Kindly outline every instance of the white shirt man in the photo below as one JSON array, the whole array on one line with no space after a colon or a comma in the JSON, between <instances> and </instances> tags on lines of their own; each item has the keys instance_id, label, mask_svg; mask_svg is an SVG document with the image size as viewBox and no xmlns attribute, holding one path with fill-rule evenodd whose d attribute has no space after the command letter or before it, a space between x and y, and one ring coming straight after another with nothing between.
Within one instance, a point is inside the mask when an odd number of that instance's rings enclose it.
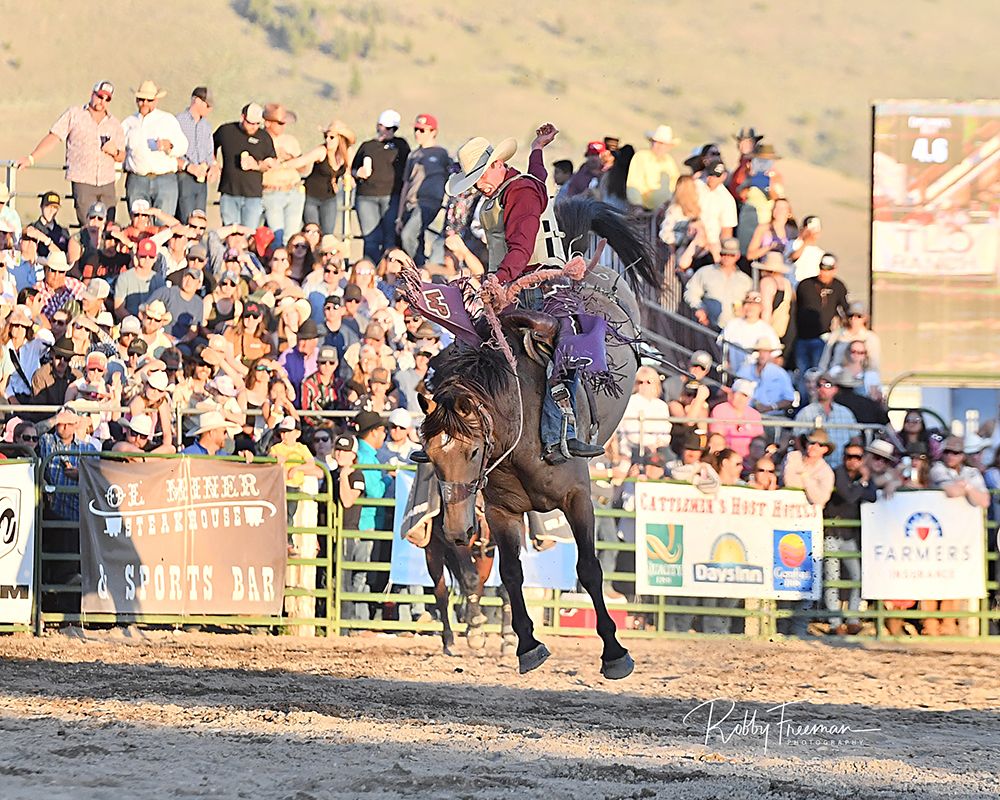
<instances>
[{"instance_id":1,"label":"white shirt man","mask_svg":"<svg viewBox=\"0 0 1000 800\"><path fill-rule=\"evenodd\" d=\"M738 221L737 211L734 198L725 185L727 170L722 162L717 160L705 165L705 181L697 181L696 185L701 213L700 219L703 223L708 249L717 254L721 239L731 237Z\"/></svg>"},{"instance_id":2,"label":"white shirt man","mask_svg":"<svg viewBox=\"0 0 1000 800\"><path fill-rule=\"evenodd\" d=\"M142 175L159 175L177 173L177 159L187 151L188 141L176 119L172 114L157 108L153 108L144 114L140 111L128 117L122 122L126 143L126 155L124 165L126 172ZM159 142L169 142L169 150L164 150L160 148Z\"/></svg>"}]
</instances>

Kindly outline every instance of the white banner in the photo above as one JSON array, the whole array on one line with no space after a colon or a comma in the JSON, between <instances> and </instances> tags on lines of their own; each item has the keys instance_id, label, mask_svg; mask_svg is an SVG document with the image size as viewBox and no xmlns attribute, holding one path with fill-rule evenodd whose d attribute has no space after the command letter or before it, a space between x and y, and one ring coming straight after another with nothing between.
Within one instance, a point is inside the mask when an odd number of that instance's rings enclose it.
<instances>
[{"instance_id":1,"label":"white banner","mask_svg":"<svg viewBox=\"0 0 1000 800\"><path fill-rule=\"evenodd\" d=\"M35 490L34 471L30 463L7 464L0 462L0 623L30 623L31 617L34 568L35 527Z\"/></svg>"},{"instance_id":2,"label":"white banner","mask_svg":"<svg viewBox=\"0 0 1000 800\"><path fill-rule=\"evenodd\" d=\"M640 482L636 486L636 561L638 593L698 597L801 599L819 597L823 531L821 511L809 503L802 491L784 490L770 492L736 487L722 487L717 494L708 495L691 485Z\"/></svg>"},{"instance_id":3,"label":"white banner","mask_svg":"<svg viewBox=\"0 0 1000 800\"><path fill-rule=\"evenodd\" d=\"M924 277L945 277L955 275L969 275L994 276L997 270L998 250L998 231L995 225L979 224L953 224L933 223L925 225L892 221L875 221L873 225L872 256L873 271L909 274Z\"/></svg>"},{"instance_id":4,"label":"white banner","mask_svg":"<svg viewBox=\"0 0 1000 800\"><path fill-rule=\"evenodd\" d=\"M896 492L891 500L862 505L862 597L873 599L933 600L981 598L986 596L984 547L985 539L983 510L971 505L963 498L949 498L939 491Z\"/></svg>"}]
</instances>

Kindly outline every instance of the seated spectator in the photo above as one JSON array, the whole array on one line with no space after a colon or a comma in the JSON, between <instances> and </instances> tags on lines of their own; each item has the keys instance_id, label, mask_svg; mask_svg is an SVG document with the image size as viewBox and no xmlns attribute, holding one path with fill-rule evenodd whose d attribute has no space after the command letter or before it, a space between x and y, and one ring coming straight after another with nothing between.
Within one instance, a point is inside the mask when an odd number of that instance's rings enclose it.
<instances>
[{"instance_id":1,"label":"seated spectator","mask_svg":"<svg viewBox=\"0 0 1000 800\"><path fill-rule=\"evenodd\" d=\"M673 443L673 451L679 455L678 459L667 463L666 469L672 480L690 481L701 465L703 450L702 438L695 433L689 432L682 438L676 438Z\"/></svg>"},{"instance_id":2,"label":"seated spectator","mask_svg":"<svg viewBox=\"0 0 1000 800\"><path fill-rule=\"evenodd\" d=\"M166 308L162 300L153 300L140 306L139 315L142 326L140 337L147 345L147 351L158 357L163 351L172 347L174 342L164 329L171 323L173 318Z\"/></svg>"},{"instance_id":3,"label":"seated spectator","mask_svg":"<svg viewBox=\"0 0 1000 800\"><path fill-rule=\"evenodd\" d=\"M732 318L725 326L720 335L720 341L725 345L729 345L728 350L729 372L738 374L747 362L749 355L761 340L772 341L771 349L780 349L778 336L772 327L761 319L762 308L760 292L750 291L744 296L739 315Z\"/></svg>"},{"instance_id":4,"label":"seated spectator","mask_svg":"<svg viewBox=\"0 0 1000 800\"><path fill-rule=\"evenodd\" d=\"M70 361L74 355L73 343L71 339L64 337L55 343L51 349L49 362L41 365L33 374L31 383L32 389L31 404L40 405L61 405L64 401L69 384L83 376L81 371L71 367Z\"/></svg>"},{"instance_id":5,"label":"seated spectator","mask_svg":"<svg viewBox=\"0 0 1000 800\"><path fill-rule=\"evenodd\" d=\"M743 459L735 450L725 448L714 455L712 463L719 477L720 483L725 486L735 486L746 485L742 479Z\"/></svg>"},{"instance_id":6,"label":"seated spectator","mask_svg":"<svg viewBox=\"0 0 1000 800\"><path fill-rule=\"evenodd\" d=\"M0 368L0 379L5 385L5 394L9 401L20 403L27 403L31 401L32 392L32 380L49 348L53 342L52 333L40 327L36 337L33 320L28 307L18 304L9 315L4 325L0 340L3 346L3 364Z\"/></svg>"},{"instance_id":7,"label":"seated spectator","mask_svg":"<svg viewBox=\"0 0 1000 800\"><path fill-rule=\"evenodd\" d=\"M379 460L383 463L390 463L395 464L408 463L410 454L419 447L414 438L413 420L408 410L401 408L396 408L388 414L387 436L383 445L378 452Z\"/></svg>"},{"instance_id":8,"label":"seated spectator","mask_svg":"<svg viewBox=\"0 0 1000 800\"><path fill-rule=\"evenodd\" d=\"M387 369L377 366L371 373L367 381L367 391L354 405L355 409L361 411L370 411L384 416L397 407L399 403L398 398L395 394L391 394L392 389L390 373Z\"/></svg>"},{"instance_id":9,"label":"seated spectator","mask_svg":"<svg viewBox=\"0 0 1000 800\"><path fill-rule=\"evenodd\" d=\"M747 487L768 491L777 490L779 487L777 477L777 469L774 460L769 456L763 456L755 461Z\"/></svg>"},{"instance_id":10,"label":"seated spectator","mask_svg":"<svg viewBox=\"0 0 1000 800\"><path fill-rule=\"evenodd\" d=\"M278 363L283 367L294 391L294 398L301 398L301 390L303 381L317 371L318 339L318 328L311 319L307 318L299 328L294 346L289 346L284 349L278 359Z\"/></svg>"},{"instance_id":11,"label":"seated spectator","mask_svg":"<svg viewBox=\"0 0 1000 800\"><path fill-rule=\"evenodd\" d=\"M265 317L266 311L263 305L254 301L248 301L244 306L243 311L239 319L226 327L223 336L232 347L235 357L247 365L254 361L271 356L274 349L273 336L266 330Z\"/></svg>"},{"instance_id":12,"label":"seated spectator","mask_svg":"<svg viewBox=\"0 0 1000 800\"><path fill-rule=\"evenodd\" d=\"M667 420L671 413L668 404L661 399L661 389L663 378L653 367L643 366L637 369L634 387L618 429L622 449L629 448L634 452L639 452L645 449L656 449L670 444L671 423Z\"/></svg>"},{"instance_id":13,"label":"seated spectator","mask_svg":"<svg viewBox=\"0 0 1000 800\"><path fill-rule=\"evenodd\" d=\"M828 374L823 374L818 379L816 387L817 397L815 401L800 409L794 419L812 426L819 421L826 429L833 446L828 449L826 457L832 469L839 465L842 457L835 453L837 446L844 447L853 436L857 435L859 431L848 428L829 429L828 425L852 425L857 423L857 419L849 409L836 401L839 389ZM811 428L797 428L796 433L808 432Z\"/></svg>"},{"instance_id":14,"label":"seated spectator","mask_svg":"<svg viewBox=\"0 0 1000 800\"><path fill-rule=\"evenodd\" d=\"M881 498L891 499L896 490L902 485L902 481L895 470L898 460L895 447L888 441L881 439L875 439L865 449L867 456L867 465L871 480Z\"/></svg>"},{"instance_id":15,"label":"seated spectator","mask_svg":"<svg viewBox=\"0 0 1000 800\"><path fill-rule=\"evenodd\" d=\"M756 437L764 435L764 428L760 423L761 417L760 413L748 405L755 388L751 380L739 379L733 385L729 401L721 403L712 410L711 416L714 421L709 424L709 431L718 432L725 436L727 446L743 457L749 453L750 441Z\"/></svg>"},{"instance_id":16,"label":"seated spectator","mask_svg":"<svg viewBox=\"0 0 1000 800\"><path fill-rule=\"evenodd\" d=\"M166 285L163 275L155 269L158 250L156 245L151 239L144 239L136 245L133 266L127 269L118 276L115 283L114 302L114 312L117 318L121 319L128 315L138 316L141 305L145 303L151 294Z\"/></svg>"},{"instance_id":17,"label":"seated spectator","mask_svg":"<svg viewBox=\"0 0 1000 800\"><path fill-rule=\"evenodd\" d=\"M680 398L668 403L670 416L703 419L709 417L709 408L708 401L710 393L707 386L696 380L691 380L684 384L684 390ZM673 424L671 430L671 443L675 453L679 453L675 445L683 443L688 435L697 431L700 423L689 422Z\"/></svg>"},{"instance_id":18,"label":"seated spectator","mask_svg":"<svg viewBox=\"0 0 1000 800\"><path fill-rule=\"evenodd\" d=\"M708 376L713 365L712 356L705 350L695 350L690 356L687 369L691 377L681 373L673 375L665 380L662 385L661 397L667 402L678 400L684 392L684 387L692 378L696 381L703 383ZM710 398L709 405L713 405Z\"/></svg>"},{"instance_id":19,"label":"seated spectator","mask_svg":"<svg viewBox=\"0 0 1000 800\"><path fill-rule=\"evenodd\" d=\"M775 341L764 336L753 345L753 356L736 375L740 378L752 381L755 386L751 405L763 415L781 416L794 405L794 389L789 373L773 361L775 355L780 353L780 343L775 347Z\"/></svg>"},{"instance_id":20,"label":"seated spectator","mask_svg":"<svg viewBox=\"0 0 1000 800\"><path fill-rule=\"evenodd\" d=\"M205 321L205 303L199 292L202 286L203 274L201 270L191 267L187 267L180 272L179 285L164 287L151 295L147 304L147 316L149 307L158 302L162 303L170 327L165 330L174 343L190 343L201 334Z\"/></svg>"},{"instance_id":21,"label":"seated spectator","mask_svg":"<svg viewBox=\"0 0 1000 800\"><path fill-rule=\"evenodd\" d=\"M317 352L317 371L303 381L301 410L308 411L331 410L341 407L340 402L343 391L343 383L337 376L338 359L336 348L329 345L322 345ZM312 424L318 424L319 417L310 417L306 414L305 419Z\"/></svg>"},{"instance_id":22,"label":"seated spectator","mask_svg":"<svg viewBox=\"0 0 1000 800\"><path fill-rule=\"evenodd\" d=\"M729 237L722 240L720 262L703 267L697 271L685 287L684 300L693 311L698 323L720 329L728 323L752 286L752 279L738 269L738 260L740 255L739 244L735 238Z\"/></svg>"},{"instance_id":23,"label":"seated spectator","mask_svg":"<svg viewBox=\"0 0 1000 800\"><path fill-rule=\"evenodd\" d=\"M39 238L38 255L43 258L48 257L50 248L56 248L66 252L70 238L68 230L60 225L56 218L61 206L61 195L55 191L48 191L40 195L40 216L22 231L22 238L29 234L33 234Z\"/></svg>"},{"instance_id":24,"label":"seated spectator","mask_svg":"<svg viewBox=\"0 0 1000 800\"><path fill-rule=\"evenodd\" d=\"M881 379L878 372L871 368L866 345L864 341L858 340L850 343L842 361L836 366L830 370L831 374L843 373L849 376L855 386L854 391L880 404L883 398L881 383Z\"/></svg>"},{"instance_id":25,"label":"seated spectator","mask_svg":"<svg viewBox=\"0 0 1000 800\"><path fill-rule=\"evenodd\" d=\"M847 310L847 324L836 327L827 338L823 354L818 367L821 370L826 370L837 364L844 363L847 352L853 342L860 341L865 345L868 363L868 367L878 373L880 366L881 344L879 336L868 328L868 317L863 302L851 302Z\"/></svg>"},{"instance_id":26,"label":"seated spectator","mask_svg":"<svg viewBox=\"0 0 1000 800\"><path fill-rule=\"evenodd\" d=\"M903 422L902 429L898 431L904 450L909 453L910 445L923 444L926 453L933 457L939 455L941 439L931 433L928 429L922 412L917 409L911 409L906 411Z\"/></svg>"},{"instance_id":27,"label":"seated spectator","mask_svg":"<svg viewBox=\"0 0 1000 800\"><path fill-rule=\"evenodd\" d=\"M43 280L35 285L42 298L42 315L49 320L58 311L75 301L79 301L86 288L82 282L74 278L68 276L71 267L67 260L66 255L60 250L54 248L46 261ZM14 280L5 275L9 282L10 286L4 288L5 293L15 288Z\"/></svg>"},{"instance_id":28,"label":"seated spectator","mask_svg":"<svg viewBox=\"0 0 1000 800\"><path fill-rule=\"evenodd\" d=\"M717 159L706 161L702 175L704 179L697 181L696 186L699 194L700 218L705 238L705 246L717 260L721 251L723 255L726 240L733 236L738 221L736 202L724 185L728 172L722 161ZM719 325L725 325L723 320Z\"/></svg>"}]
</instances>

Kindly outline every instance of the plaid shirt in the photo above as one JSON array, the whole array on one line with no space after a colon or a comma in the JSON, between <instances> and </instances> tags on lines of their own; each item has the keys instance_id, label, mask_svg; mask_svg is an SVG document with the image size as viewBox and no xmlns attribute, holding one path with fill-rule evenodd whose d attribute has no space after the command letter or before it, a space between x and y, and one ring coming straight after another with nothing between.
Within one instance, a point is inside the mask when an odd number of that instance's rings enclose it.
<instances>
[{"instance_id":1,"label":"plaid shirt","mask_svg":"<svg viewBox=\"0 0 1000 800\"><path fill-rule=\"evenodd\" d=\"M342 390L342 382L335 377L329 384L323 385L320 381L318 372L305 379L302 384L301 391L301 411L313 411L324 410L324 405L336 403Z\"/></svg>"},{"instance_id":2,"label":"plaid shirt","mask_svg":"<svg viewBox=\"0 0 1000 800\"><path fill-rule=\"evenodd\" d=\"M79 457L75 455L58 456L58 454L45 465L45 483L57 487L78 486L78 480L68 477L66 473L66 467L79 468ZM43 460L51 454L72 451L98 452L93 445L76 438L68 445L64 445L53 431L40 436L38 447L39 456ZM57 492L50 496L49 505L52 512L57 518L65 520L79 520L79 495Z\"/></svg>"},{"instance_id":3,"label":"plaid shirt","mask_svg":"<svg viewBox=\"0 0 1000 800\"><path fill-rule=\"evenodd\" d=\"M85 285L77 279L67 276L64 285L58 289L53 290L43 281L36 286L44 300L42 314L49 319L59 310L63 308L67 303L81 298L86 289Z\"/></svg>"},{"instance_id":4,"label":"plaid shirt","mask_svg":"<svg viewBox=\"0 0 1000 800\"><path fill-rule=\"evenodd\" d=\"M70 107L53 124L50 131L66 144L66 180L96 186L102 186L115 182L115 160L102 151L102 145L110 140L119 151L125 148L125 137L121 124L114 116L107 114L97 123L93 118L87 105Z\"/></svg>"}]
</instances>

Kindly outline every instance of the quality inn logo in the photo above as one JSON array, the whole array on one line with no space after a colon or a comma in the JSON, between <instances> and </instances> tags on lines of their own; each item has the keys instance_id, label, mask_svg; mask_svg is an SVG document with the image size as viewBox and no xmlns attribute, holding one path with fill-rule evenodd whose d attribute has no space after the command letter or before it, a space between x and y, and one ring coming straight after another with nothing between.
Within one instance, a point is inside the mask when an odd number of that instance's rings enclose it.
<instances>
[{"instance_id":1,"label":"quality inn logo","mask_svg":"<svg viewBox=\"0 0 1000 800\"><path fill-rule=\"evenodd\" d=\"M683 582L682 568L683 558L683 525L647 524L645 532L648 583L652 586L679 587Z\"/></svg>"}]
</instances>

